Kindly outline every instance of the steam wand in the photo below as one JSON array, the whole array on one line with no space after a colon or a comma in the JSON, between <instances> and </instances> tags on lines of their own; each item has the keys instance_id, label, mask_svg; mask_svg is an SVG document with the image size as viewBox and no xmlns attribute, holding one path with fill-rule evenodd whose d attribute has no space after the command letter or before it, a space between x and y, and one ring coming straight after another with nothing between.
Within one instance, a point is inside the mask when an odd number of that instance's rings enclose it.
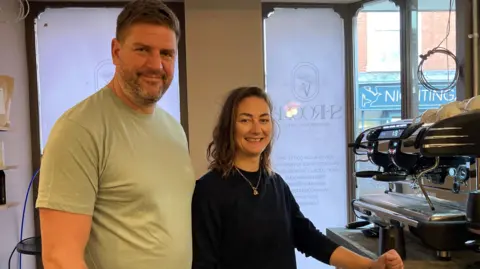
<instances>
[{"instance_id":1,"label":"steam wand","mask_svg":"<svg viewBox=\"0 0 480 269\"><path fill-rule=\"evenodd\" d=\"M423 176L427 173L437 168L439 164L439 157L435 157L435 164L431 167L420 172L417 178L418 184L430 207L433 212L435 209L435 208L428 195L424 188L423 183ZM418 178L419 179L421 180L418 181Z\"/></svg>"}]
</instances>

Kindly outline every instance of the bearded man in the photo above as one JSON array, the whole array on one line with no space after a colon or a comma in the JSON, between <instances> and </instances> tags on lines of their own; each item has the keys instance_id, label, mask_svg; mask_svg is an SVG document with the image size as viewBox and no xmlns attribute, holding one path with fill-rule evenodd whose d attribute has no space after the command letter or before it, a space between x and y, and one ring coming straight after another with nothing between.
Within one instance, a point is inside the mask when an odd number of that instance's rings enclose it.
<instances>
[{"instance_id":1,"label":"bearded man","mask_svg":"<svg viewBox=\"0 0 480 269\"><path fill-rule=\"evenodd\" d=\"M70 109L61 116L53 127L44 152L41 165L38 197L36 205L40 213L43 264L45 269L150 269L154 268L177 269L190 269L192 257L191 232L191 202L195 181L184 130L174 118L156 105L170 85L173 79L180 30L179 21L173 12L159 0L134 0L126 5L117 20L116 35L111 44L112 61L116 67L114 76L109 84Z\"/></svg>"}]
</instances>

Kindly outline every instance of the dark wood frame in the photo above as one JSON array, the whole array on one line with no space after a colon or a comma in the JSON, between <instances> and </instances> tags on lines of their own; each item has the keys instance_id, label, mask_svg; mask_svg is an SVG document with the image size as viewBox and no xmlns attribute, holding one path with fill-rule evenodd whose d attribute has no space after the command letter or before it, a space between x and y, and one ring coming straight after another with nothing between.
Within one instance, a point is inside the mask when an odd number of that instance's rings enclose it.
<instances>
[{"instance_id":1,"label":"dark wood frame","mask_svg":"<svg viewBox=\"0 0 480 269\"><path fill-rule=\"evenodd\" d=\"M345 74L346 98L345 102L346 114L346 144L350 143L354 141L354 132L355 78L354 31L353 27L355 18L358 12L366 3L373 2L377 2L380 0L362 0L357 2L348 4L300 3L264 3L262 6L263 17L266 18L276 8L332 8L344 21L345 49ZM468 33L472 33L472 15L468 12L472 6L471 0L456 0L456 15L457 49L456 54L461 66L460 77L456 88L457 94L457 100L462 100L473 96L472 84L473 85L472 71L473 61L471 40L468 37ZM401 75L402 113L402 118L407 119L412 117L413 112L416 107L413 107L411 101L414 97L410 89L413 79L410 71L413 67L411 53L411 40L409 38L412 26L411 19L411 13L416 6L419 0L389 0L397 5L400 10L400 29ZM351 201L356 198L356 183L353 176L355 156L351 150L347 147L347 203L348 221L354 221L356 218L351 209Z\"/></svg>"},{"instance_id":2,"label":"dark wood frame","mask_svg":"<svg viewBox=\"0 0 480 269\"><path fill-rule=\"evenodd\" d=\"M37 17L48 8L56 9L77 7L88 8L120 8L124 6L126 2L117 2L30 2L30 12L25 20L26 49L29 83L29 91L30 125L31 133L32 160L33 174L40 168L41 155L40 140L39 98L37 73L36 42L35 24ZM180 104L181 123L184 129L188 139L188 114L186 68L186 49L185 18L184 3L180 2L167 2L167 5L176 13L181 25L181 35L178 46L178 56ZM34 207L34 217L35 235L40 237L40 228L38 212ZM38 194L38 181L35 181L32 189L33 199L35 202ZM38 269L43 268L41 258L37 257L36 265Z\"/></svg>"}]
</instances>

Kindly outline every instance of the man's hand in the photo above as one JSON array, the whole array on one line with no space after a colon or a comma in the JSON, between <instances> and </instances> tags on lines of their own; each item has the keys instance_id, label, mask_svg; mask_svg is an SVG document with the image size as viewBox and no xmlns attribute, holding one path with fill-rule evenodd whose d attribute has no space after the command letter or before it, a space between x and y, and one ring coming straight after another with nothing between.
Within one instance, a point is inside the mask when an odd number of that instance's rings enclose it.
<instances>
[{"instance_id":1,"label":"man's hand","mask_svg":"<svg viewBox=\"0 0 480 269\"><path fill-rule=\"evenodd\" d=\"M399 254L394 250L390 250L378 258L372 265L371 269L403 269L404 267L403 262Z\"/></svg>"}]
</instances>

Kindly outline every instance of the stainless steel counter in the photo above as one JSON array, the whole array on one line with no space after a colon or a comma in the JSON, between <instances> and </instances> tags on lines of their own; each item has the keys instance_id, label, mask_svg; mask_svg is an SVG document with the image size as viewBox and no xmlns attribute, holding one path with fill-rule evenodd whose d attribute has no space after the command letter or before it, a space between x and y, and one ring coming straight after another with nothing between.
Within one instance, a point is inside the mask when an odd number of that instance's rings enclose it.
<instances>
[{"instance_id":1,"label":"stainless steel counter","mask_svg":"<svg viewBox=\"0 0 480 269\"><path fill-rule=\"evenodd\" d=\"M441 261L437 259L434 251L427 248L415 237L408 232L405 232L405 237L407 256L404 261L405 269L480 269L480 254L472 251L456 251L451 253L452 259L449 261ZM328 228L326 231L326 236L338 244L343 246L361 255L374 259L378 257L377 255L378 239L365 237L360 230L351 230L343 228ZM477 266L471 266L476 262L478 262Z\"/></svg>"}]
</instances>

